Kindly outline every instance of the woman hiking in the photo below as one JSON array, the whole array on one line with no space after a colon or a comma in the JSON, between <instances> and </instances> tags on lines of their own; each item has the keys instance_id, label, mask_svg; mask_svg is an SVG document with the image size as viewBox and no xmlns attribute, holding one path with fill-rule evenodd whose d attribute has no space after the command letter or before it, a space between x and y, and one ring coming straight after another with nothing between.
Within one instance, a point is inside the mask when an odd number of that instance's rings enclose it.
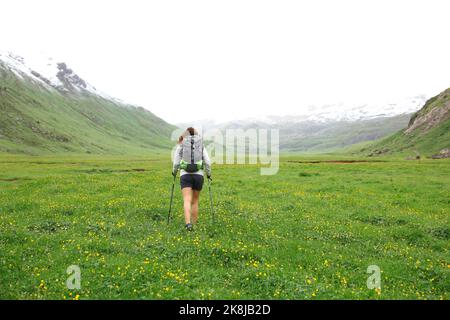
<instances>
[{"instance_id":1,"label":"woman hiking","mask_svg":"<svg viewBox=\"0 0 450 320\"><path fill-rule=\"evenodd\" d=\"M176 177L178 169L180 169L180 182L184 203L185 226L188 231L193 231L193 225L197 223L198 218L199 198L204 182L204 169L206 172L207 178L211 180L211 162L205 147L204 147L202 138L194 128L190 127L180 136L174 157L172 175Z\"/></svg>"}]
</instances>

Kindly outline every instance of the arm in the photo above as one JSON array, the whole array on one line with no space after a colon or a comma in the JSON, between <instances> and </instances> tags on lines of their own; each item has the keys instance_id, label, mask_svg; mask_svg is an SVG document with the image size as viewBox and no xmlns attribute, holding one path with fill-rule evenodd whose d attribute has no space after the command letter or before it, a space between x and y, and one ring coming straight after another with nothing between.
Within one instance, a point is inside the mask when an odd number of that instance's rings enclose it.
<instances>
[{"instance_id":1,"label":"arm","mask_svg":"<svg viewBox=\"0 0 450 320\"><path fill-rule=\"evenodd\" d=\"M178 145L175 151L173 163L173 168L172 172L175 174L176 174L180 166L180 164L182 157L182 146L180 145Z\"/></svg>"},{"instance_id":2,"label":"arm","mask_svg":"<svg viewBox=\"0 0 450 320\"><path fill-rule=\"evenodd\" d=\"M208 177L209 179L211 175L211 161L207 152L206 148L204 146L203 151L203 160L205 165L205 169Z\"/></svg>"}]
</instances>

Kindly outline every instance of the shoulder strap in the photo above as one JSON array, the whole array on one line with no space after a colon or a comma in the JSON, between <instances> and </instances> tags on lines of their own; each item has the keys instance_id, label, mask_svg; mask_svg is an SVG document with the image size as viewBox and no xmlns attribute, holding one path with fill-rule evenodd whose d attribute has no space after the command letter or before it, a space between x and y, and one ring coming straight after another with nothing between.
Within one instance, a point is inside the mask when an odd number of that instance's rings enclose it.
<instances>
[{"instance_id":1,"label":"shoulder strap","mask_svg":"<svg viewBox=\"0 0 450 320\"><path fill-rule=\"evenodd\" d=\"M191 164L194 164L194 139L191 138Z\"/></svg>"}]
</instances>

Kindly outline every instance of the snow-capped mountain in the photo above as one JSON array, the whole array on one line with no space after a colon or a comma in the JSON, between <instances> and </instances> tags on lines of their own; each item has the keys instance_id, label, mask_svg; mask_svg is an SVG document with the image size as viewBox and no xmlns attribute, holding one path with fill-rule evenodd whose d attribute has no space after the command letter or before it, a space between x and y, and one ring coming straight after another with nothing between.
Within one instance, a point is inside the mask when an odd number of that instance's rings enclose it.
<instances>
[{"instance_id":1,"label":"snow-capped mountain","mask_svg":"<svg viewBox=\"0 0 450 320\"><path fill-rule=\"evenodd\" d=\"M180 128L188 125L194 125L206 129L221 129L232 126L238 126L265 125L281 127L285 125L290 125L298 123L318 123L322 124L336 122L354 122L363 121L381 118L390 118L399 116L412 114L422 108L428 98L424 95L416 95L418 96L404 98L399 100L357 105L337 104L318 106L310 106L306 108L299 108L298 112L294 114L280 116L276 115L269 115L257 116L249 118L237 118L233 120L219 121L212 119L201 119L187 123L179 123Z\"/></svg>"},{"instance_id":2,"label":"snow-capped mountain","mask_svg":"<svg viewBox=\"0 0 450 320\"><path fill-rule=\"evenodd\" d=\"M239 119L233 121L217 122L210 119L178 124L181 129L192 125L202 132L214 132L218 130L223 131L229 129L278 129L280 136L280 146L282 150L299 151L325 151L347 146L357 143L375 140L394 133L403 128L408 124L411 114L417 111L425 104L426 96L417 96L412 98L408 98L393 102L374 104L376 103L352 106L342 104L328 105L319 107L313 106L303 109L294 115L280 116L267 116Z\"/></svg>"},{"instance_id":3,"label":"snow-capped mountain","mask_svg":"<svg viewBox=\"0 0 450 320\"><path fill-rule=\"evenodd\" d=\"M290 123L303 122L316 122L345 121L353 121L368 120L378 118L382 118L414 113L424 105L427 99L423 94L418 96L405 98L397 101L391 101L378 103L364 104L355 106L343 104L338 104L318 106L310 106L301 110L295 114L283 116L265 116L246 119L241 119L234 122L261 122L269 124L274 124L286 122Z\"/></svg>"},{"instance_id":4,"label":"snow-capped mountain","mask_svg":"<svg viewBox=\"0 0 450 320\"><path fill-rule=\"evenodd\" d=\"M0 62L17 76L22 79L27 78L32 81L36 82L48 89L55 89L64 93L90 93L104 98L110 100L121 102L120 100L111 97L103 92L98 90L83 79L78 75L64 62L56 60L43 54L36 54L26 57L9 52L0 51Z\"/></svg>"}]
</instances>

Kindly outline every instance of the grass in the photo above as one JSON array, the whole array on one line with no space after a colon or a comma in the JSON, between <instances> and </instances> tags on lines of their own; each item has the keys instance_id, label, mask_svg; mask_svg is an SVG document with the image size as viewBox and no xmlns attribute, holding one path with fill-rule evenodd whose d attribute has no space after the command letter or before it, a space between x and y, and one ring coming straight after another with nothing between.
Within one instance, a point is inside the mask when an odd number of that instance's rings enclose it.
<instances>
[{"instance_id":1,"label":"grass","mask_svg":"<svg viewBox=\"0 0 450 320\"><path fill-rule=\"evenodd\" d=\"M448 299L450 290L449 236L450 208L449 204L450 168L448 160L406 161L391 159L381 162L358 162L348 163L330 162L331 156L283 157L278 175L260 177L257 165L223 165L213 167L213 192L218 223L212 226L208 204L207 189L202 193L200 222L193 233L184 232L180 192L176 189L175 218L169 226L166 221L171 182L170 165L167 159L159 157L64 156L40 157L0 155L0 299L352 299ZM66 286L66 270L71 264L81 267L82 290L69 290ZM378 265L382 271L381 290L367 289L368 265Z\"/></svg>"}]
</instances>

